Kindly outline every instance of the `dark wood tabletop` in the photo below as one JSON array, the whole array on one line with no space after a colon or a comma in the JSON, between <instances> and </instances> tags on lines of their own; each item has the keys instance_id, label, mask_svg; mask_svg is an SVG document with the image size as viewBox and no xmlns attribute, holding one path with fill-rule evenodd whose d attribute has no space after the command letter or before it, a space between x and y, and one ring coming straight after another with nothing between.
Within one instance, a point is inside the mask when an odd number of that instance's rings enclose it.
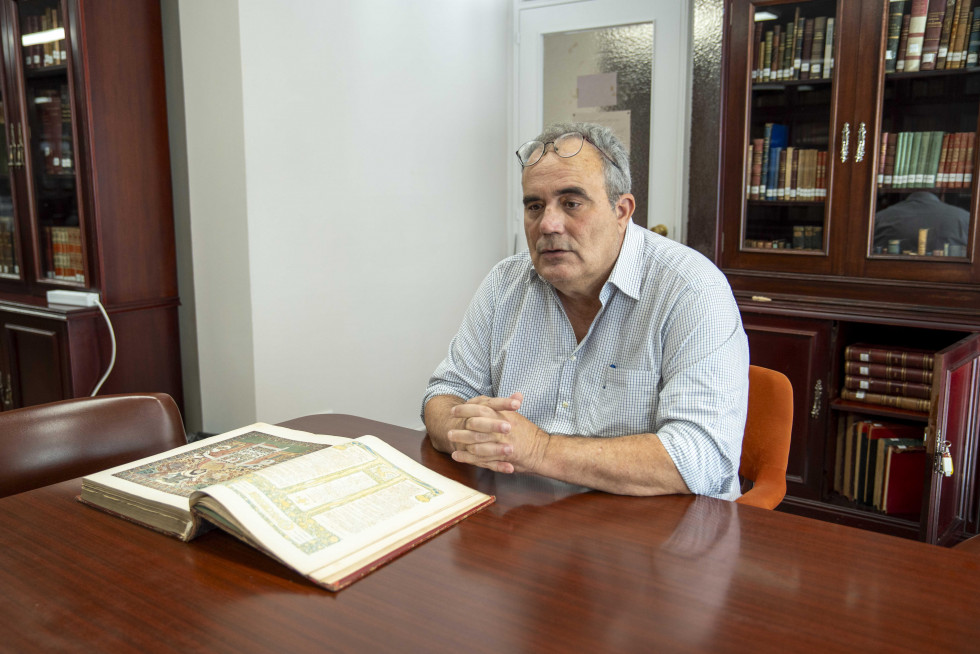
<instances>
[{"instance_id":1,"label":"dark wood tabletop","mask_svg":"<svg viewBox=\"0 0 980 654\"><path fill-rule=\"evenodd\" d=\"M0 651L199 652L392 652L875 651L966 652L980 649L980 557L931 545L703 497L630 498L590 492L527 475L502 475L462 465L435 451L420 432L351 416L323 415L288 421L285 426L343 436L374 434L438 472L497 497L495 504L337 593L326 591L222 532L214 531L186 544L77 503L78 479L0 499Z\"/></svg>"}]
</instances>

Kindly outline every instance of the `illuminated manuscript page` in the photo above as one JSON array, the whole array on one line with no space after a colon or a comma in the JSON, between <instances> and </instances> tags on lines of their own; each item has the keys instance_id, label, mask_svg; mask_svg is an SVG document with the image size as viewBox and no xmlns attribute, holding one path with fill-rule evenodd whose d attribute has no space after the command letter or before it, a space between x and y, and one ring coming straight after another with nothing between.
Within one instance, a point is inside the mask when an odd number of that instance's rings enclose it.
<instances>
[{"instance_id":1,"label":"illuminated manuscript page","mask_svg":"<svg viewBox=\"0 0 980 654\"><path fill-rule=\"evenodd\" d=\"M476 503L485 496L429 470L373 436L364 436L349 442L309 454L204 491L213 501L205 500L206 505L237 524L251 542L305 575L320 578L371 560L414 539L457 514L461 504Z\"/></svg>"}]
</instances>

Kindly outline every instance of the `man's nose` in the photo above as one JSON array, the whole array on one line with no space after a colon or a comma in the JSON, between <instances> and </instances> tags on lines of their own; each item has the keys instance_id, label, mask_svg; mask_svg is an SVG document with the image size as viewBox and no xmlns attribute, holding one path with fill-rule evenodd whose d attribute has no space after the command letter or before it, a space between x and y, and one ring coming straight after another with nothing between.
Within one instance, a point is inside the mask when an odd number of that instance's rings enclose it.
<instances>
[{"instance_id":1,"label":"man's nose","mask_svg":"<svg viewBox=\"0 0 980 654\"><path fill-rule=\"evenodd\" d=\"M548 234L555 233L560 233L564 232L565 222L565 215L556 204L549 204L545 207L540 226L542 233Z\"/></svg>"}]
</instances>

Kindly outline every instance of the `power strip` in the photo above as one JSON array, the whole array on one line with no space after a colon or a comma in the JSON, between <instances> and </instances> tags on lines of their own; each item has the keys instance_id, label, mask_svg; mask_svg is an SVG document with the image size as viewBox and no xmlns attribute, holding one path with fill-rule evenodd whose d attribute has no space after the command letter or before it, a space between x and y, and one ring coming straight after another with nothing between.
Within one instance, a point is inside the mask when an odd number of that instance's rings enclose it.
<instances>
[{"instance_id":1,"label":"power strip","mask_svg":"<svg viewBox=\"0 0 980 654\"><path fill-rule=\"evenodd\" d=\"M99 294L95 292L88 292L61 290L51 290L47 292L47 300L49 304L68 305L75 306L90 307L97 306L99 302Z\"/></svg>"}]
</instances>

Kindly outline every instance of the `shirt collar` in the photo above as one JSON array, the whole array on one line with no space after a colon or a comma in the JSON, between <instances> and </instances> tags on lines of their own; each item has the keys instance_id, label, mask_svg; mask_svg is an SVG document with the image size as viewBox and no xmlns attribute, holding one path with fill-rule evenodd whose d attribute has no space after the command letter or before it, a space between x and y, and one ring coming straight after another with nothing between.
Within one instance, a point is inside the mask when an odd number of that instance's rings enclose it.
<instances>
[{"instance_id":1,"label":"shirt collar","mask_svg":"<svg viewBox=\"0 0 980 654\"><path fill-rule=\"evenodd\" d=\"M600 295L600 299L604 302L605 289L611 284L633 299L640 299L640 276L636 273L641 267L644 238L643 229L634 223L630 219L619 255L612 271Z\"/></svg>"}]
</instances>

